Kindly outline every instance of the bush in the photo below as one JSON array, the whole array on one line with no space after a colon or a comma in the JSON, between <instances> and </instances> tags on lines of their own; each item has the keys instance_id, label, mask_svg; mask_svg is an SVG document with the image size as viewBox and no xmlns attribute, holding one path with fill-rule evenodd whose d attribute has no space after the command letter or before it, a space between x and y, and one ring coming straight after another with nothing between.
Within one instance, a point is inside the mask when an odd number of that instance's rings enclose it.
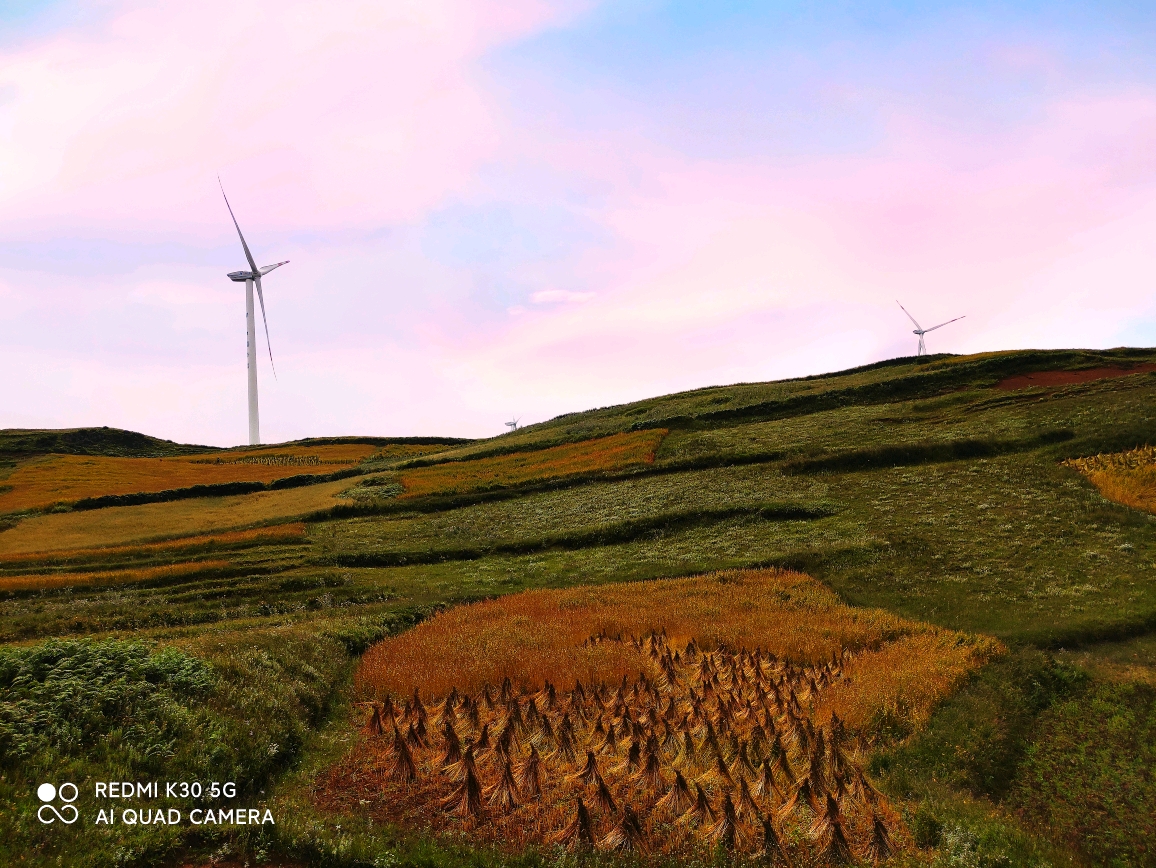
<instances>
[{"instance_id":1,"label":"bush","mask_svg":"<svg viewBox=\"0 0 1156 868\"><path fill-rule=\"evenodd\" d=\"M171 647L155 651L150 644L130 641L52 640L31 648L0 648L0 763L8 768L37 755L90 758L131 734L132 749L139 754L144 768L159 769L159 761L173 754L175 742L188 728L188 713L183 706L186 700L206 695L215 683L210 666Z\"/></svg>"}]
</instances>

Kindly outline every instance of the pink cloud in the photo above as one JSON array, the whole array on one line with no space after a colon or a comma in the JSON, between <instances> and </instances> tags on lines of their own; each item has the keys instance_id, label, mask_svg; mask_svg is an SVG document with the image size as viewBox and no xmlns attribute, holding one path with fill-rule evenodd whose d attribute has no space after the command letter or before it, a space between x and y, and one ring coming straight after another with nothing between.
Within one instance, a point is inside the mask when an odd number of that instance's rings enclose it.
<instances>
[{"instance_id":1,"label":"pink cloud","mask_svg":"<svg viewBox=\"0 0 1156 868\"><path fill-rule=\"evenodd\" d=\"M275 205L253 204L246 213L274 227L308 228L373 225L419 217L450 193L469 187L476 166L493 156L498 145L500 119L472 67L489 50L569 20L583 4L517 0L513 2L456 2L452 0L343 4L340 9L310 2L209 2L190 4L117 3L98 26L29 43L0 59L0 85L14 86L14 97L0 108L0 160L21 170L0 177L0 224L22 227L71 225L204 232L206 206L217 216L211 181L219 171L234 190L277 193Z\"/></svg>"}]
</instances>

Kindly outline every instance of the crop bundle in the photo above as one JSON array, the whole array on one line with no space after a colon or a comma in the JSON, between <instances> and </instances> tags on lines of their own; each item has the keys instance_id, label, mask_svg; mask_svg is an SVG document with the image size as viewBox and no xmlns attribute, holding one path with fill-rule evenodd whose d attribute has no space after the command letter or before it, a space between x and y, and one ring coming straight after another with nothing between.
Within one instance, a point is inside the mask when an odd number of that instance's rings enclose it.
<instances>
[{"instance_id":1,"label":"crop bundle","mask_svg":"<svg viewBox=\"0 0 1156 868\"><path fill-rule=\"evenodd\" d=\"M1073 468L1084 474L1105 497L1131 507L1151 512L1156 510L1156 447L1148 445L1131 450L1065 460L1063 464Z\"/></svg>"},{"instance_id":2,"label":"crop bundle","mask_svg":"<svg viewBox=\"0 0 1156 868\"><path fill-rule=\"evenodd\" d=\"M515 846L531 844L650 853L681 853L705 847L762 854L773 863L818 858L837 863L887 860L897 848L897 816L863 773L861 747L836 714L828 713L820 725L816 715L823 692L842 680L853 653L846 649L820 664L798 665L765 650L700 649L694 640L676 649L663 631L645 636L591 637L587 644L627 643L644 664L636 677L613 684L576 682L565 691L546 680L537 690L516 689L509 678L471 693L456 690L428 704L420 695L367 703L367 747L350 778L363 793L369 788L389 819L407 826L462 831L474 838Z\"/></svg>"}]
</instances>

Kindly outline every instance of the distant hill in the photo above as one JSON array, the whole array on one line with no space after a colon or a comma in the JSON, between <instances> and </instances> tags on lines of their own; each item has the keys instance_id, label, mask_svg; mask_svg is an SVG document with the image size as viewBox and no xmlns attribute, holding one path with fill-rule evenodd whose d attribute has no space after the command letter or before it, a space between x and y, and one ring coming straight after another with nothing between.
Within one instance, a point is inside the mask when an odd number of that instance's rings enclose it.
<instances>
[{"instance_id":1,"label":"distant hill","mask_svg":"<svg viewBox=\"0 0 1156 868\"><path fill-rule=\"evenodd\" d=\"M234 447L230 449L203 445L182 444L132 431L107 427L68 429L0 429L0 459L12 459L47 454L93 455L125 457L165 457L214 452L234 451L282 445L307 446L358 444L383 447L398 444L463 446L473 442L469 439L437 437L326 437L308 438L283 444L264 444L260 447Z\"/></svg>"},{"instance_id":2,"label":"distant hill","mask_svg":"<svg viewBox=\"0 0 1156 868\"><path fill-rule=\"evenodd\" d=\"M164 457L216 451L216 447L182 444L131 431L107 427L67 429L0 429L0 457L13 458L52 453L62 454L134 457Z\"/></svg>"}]
</instances>

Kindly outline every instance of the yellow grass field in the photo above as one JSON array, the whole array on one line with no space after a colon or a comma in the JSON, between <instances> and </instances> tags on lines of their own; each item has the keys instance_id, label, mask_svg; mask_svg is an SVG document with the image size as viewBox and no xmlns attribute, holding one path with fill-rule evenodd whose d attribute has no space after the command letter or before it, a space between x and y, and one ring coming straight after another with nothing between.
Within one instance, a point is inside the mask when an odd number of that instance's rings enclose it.
<instances>
[{"instance_id":1,"label":"yellow grass field","mask_svg":"<svg viewBox=\"0 0 1156 868\"><path fill-rule=\"evenodd\" d=\"M97 456L56 455L32 460L18 467L4 481L6 490L0 494L0 513L43 508L56 503L70 503L86 497L152 492L200 485L244 481L268 482L288 476L312 473L323 474L354 465L379 450L370 445L334 445L305 447L283 447L164 458L132 458Z\"/></svg>"},{"instance_id":2,"label":"yellow grass field","mask_svg":"<svg viewBox=\"0 0 1156 868\"><path fill-rule=\"evenodd\" d=\"M0 576L0 592L47 589L51 588L89 586L107 586L171 578L187 579L201 573L210 574L230 566L230 562L223 560L210 560L125 570Z\"/></svg>"},{"instance_id":3,"label":"yellow grass field","mask_svg":"<svg viewBox=\"0 0 1156 868\"><path fill-rule=\"evenodd\" d=\"M446 463L402 472L400 481L405 491L402 497L414 497L434 494L450 494L516 485L530 481L562 478L577 474L624 469L653 462L656 450L668 432L663 428L621 434L529 452Z\"/></svg>"},{"instance_id":4,"label":"yellow grass field","mask_svg":"<svg viewBox=\"0 0 1156 868\"><path fill-rule=\"evenodd\" d=\"M69 550L65 556L58 552L19 554L0 558L0 568L14 568L46 562L56 562L63 559L74 560L115 557L147 557L160 554L177 555L215 548L228 548L240 546L294 542L305 538L305 525L301 521L287 524L214 534L191 536L134 546L112 546L97 548Z\"/></svg>"},{"instance_id":5,"label":"yellow grass field","mask_svg":"<svg viewBox=\"0 0 1156 868\"><path fill-rule=\"evenodd\" d=\"M1082 472L1105 497L1128 506L1150 512L1156 512L1156 447L1145 446L1129 451L1068 460L1063 463Z\"/></svg>"},{"instance_id":6,"label":"yellow grass field","mask_svg":"<svg viewBox=\"0 0 1156 868\"><path fill-rule=\"evenodd\" d=\"M161 503L34 516L0 534L0 559L24 554L88 549L174 539L246 528L253 525L293 520L314 511L329 508L339 503L337 496L350 485L349 479L298 488L219 498L200 498Z\"/></svg>"},{"instance_id":7,"label":"yellow grass field","mask_svg":"<svg viewBox=\"0 0 1156 868\"><path fill-rule=\"evenodd\" d=\"M504 845L553 844L672 853L723 847L748 852L779 850L796 861L876 857L903 847L906 838L896 815L867 779L861 764L876 722L898 716L919 727L935 703L973 670L1004 650L999 643L900 618L880 610L853 609L808 575L774 570L746 570L681 579L523 593L450 610L369 649L356 676L356 691L365 700L367 740L323 777L321 801L340 807L356 799L382 819L416 828L430 827Z\"/></svg>"}]
</instances>

